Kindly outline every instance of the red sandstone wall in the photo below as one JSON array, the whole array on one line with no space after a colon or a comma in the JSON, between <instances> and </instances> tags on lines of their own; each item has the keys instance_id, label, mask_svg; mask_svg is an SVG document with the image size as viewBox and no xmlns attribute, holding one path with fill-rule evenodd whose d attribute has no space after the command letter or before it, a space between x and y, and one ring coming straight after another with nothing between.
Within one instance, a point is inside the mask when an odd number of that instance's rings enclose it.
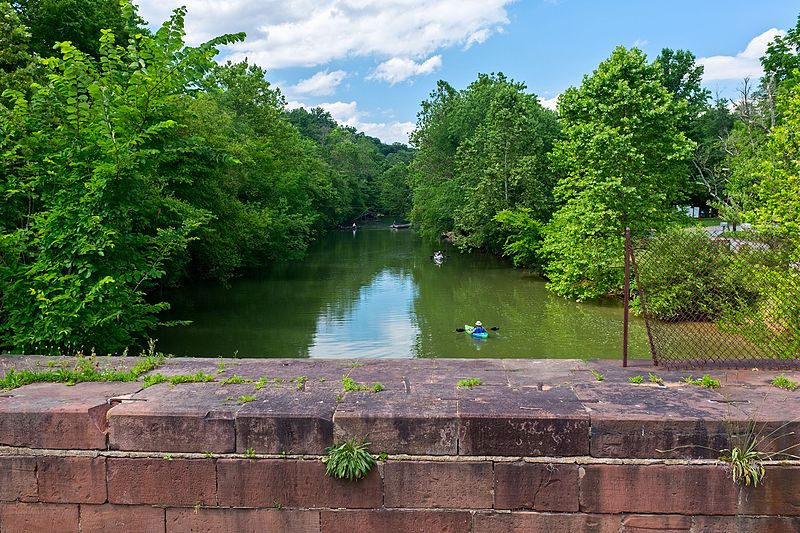
<instances>
[{"instance_id":1,"label":"red sandstone wall","mask_svg":"<svg viewBox=\"0 0 800 533\"><path fill-rule=\"evenodd\" d=\"M800 531L800 467L770 467L763 487L741 490L732 484L723 467L710 464L629 464L563 463L475 460L389 460L359 483L334 480L324 475L324 465L317 459L248 459L232 456L212 458L173 458L71 455L0 456L0 530L4 532L175 532L250 531L323 532L546 532L550 533L595 532L793 532Z\"/></svg>"}]
</instances>

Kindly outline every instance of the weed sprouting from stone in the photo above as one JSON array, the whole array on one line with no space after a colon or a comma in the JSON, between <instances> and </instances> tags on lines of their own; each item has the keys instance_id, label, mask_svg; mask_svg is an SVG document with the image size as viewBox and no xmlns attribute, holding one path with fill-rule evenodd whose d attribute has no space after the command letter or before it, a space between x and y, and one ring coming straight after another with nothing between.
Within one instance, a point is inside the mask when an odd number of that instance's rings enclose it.
<instances>
[{"instance_id":1,"label":"weed sprouting from stone","mask_svg":"<svg viewBox=\"0 0 800 533\"><path fill-rule=\"evenodd\" d=\"M0 390L9 390L33 383L44 382L58 382L70 385L85 382L127 382L134 381L143 375L161 366L166 358L162 355L141 355L136 365L129 370L101 369L97 357L78 354L73 361L57 364L54 360L47 363L48 370L21 370L9 369L3 378L0 378Z\"/></svg>"},{"instance_id":2,"label":"weed sprouting from stone","mask_svg":"<svg viewBox=\"0 0 800 533\"><path fill-rule=\"evenodd\" d=\"M256 397L253 395L241 395L237 400L237 404L242 405L256 400Z\"/></svg>"},{"instance_id":3,"label":"weed sprouting from stone","mask_svg":"<svg viewBox=\"0 0 800 533\"><path fill-rule=\"evenodd\" d=\"M217 373L223 373L225 370L225 362L222 362L222 361L217 364Z\"/></svg>"},{"instance_id":4,"label":"weed sprouting from stone","mask_svg":"<svg viewBox=\"0 0 800 533\"><path fill-rule=\"evenodd\" d=\"M342 379L342 383L344 392L372 391L376 393L385 390L384 384L379 383L375 383L372 385L367 385L356 382L351 378L343 375Z\"/></svg>"},{"instance_id":5,"label":"weed sprouting from stone","mask_svg":"<svg viewBox=\"0 0 800 533\"><path fill-rule=\"evenodd\" d=\"M244 455L247 458L251 459L256 457L256 454L254 448L247 448Z\"/></svg>"},{"instance_id":6,"label":"weed sprouting from stone","mask_svg":"<svg viewBox=\"0 0 800 533\"><path fill-rule=\"evenodd\" d=\"M296 384L296 388L299 390L304 390L304 388L305 384L308 380L307 376L300 376L296 378L295 377Z\"/></svg>"},{"instance_id":7,"label":"weed sprouting from stone","mask_svg":"<svg viewBox=\"0 0 800 533\"><path fill-rule=\"evenodd\" d=\"M457 382L457 388L467 388L472 389L482 384L481 378L469 378L467 379L462 379Z\"/></svg>"},{"instance_id":8,"label":"weed sprouting from stone","mask_svg":"<svg viewBox=\"0 0 800 533\"><path fill-rule=\"evenodd\" d=\"M237 375L233 375L225 379L220 382L221 385L237 384L248 383L252 383L254 380L246 378Z\"/></svg>"},{"instance_id":9,"label":"weed sprouting from stone","mask_svg":"<svg viewBox=\"0 0 800 533\"><path fill-rule=\"evenodd\" d=\"M598 371L594 370L590 370L594 377L596 381L601 382L605 379L605 374L601 373Z\"/></svg>"},{"instance_id":10,"label":"weed sprouting from stone","mask_svg":"<svg viewBox=\"0 0 800 533\"><path fill-rule=\"evenodd\" d=\"M793 381L788 378L783 374L782 374L775 377L770 383L775 387L790 391L793 391L797 389L799 385L797 382Z\"/></svg>"},{"instance_id":11,"label":"weed sprouting from stone","mask_svg":"<svg viewBox=\"0 0 800 533\"><path fill-rule=\"evenodd\" d=\"M365 438L360 441L353 439L336 444L326 449L326 455L321 460L326 466L326 475L336 478L356 481L367 476L376 463L375 459L368 451L369 442Z\"/></svg>"},{"instance_id":12,"label":"weed sprouting from stone","mask_svg":"<svg viewBox=\"0 0 800 533\"><path fill-rule=\"evenodd\" d=\"M642 375L636 375L638 376L633 376L628 378L628 382L635 384L639 384L643 383L644 379Z\"/></svg>"},{"instance_id":13,"label":"weed sprouting from stone","mask_svg":"<svg viewBox=\"0 0 800 533\"><path fill-rule=\"evenodd\" d=\"M263 389L264 387L267 383L269 381L268 378L262 377L257 381L256 381L253 389L257 391Z\"/></svg>"},{"instance_id":14,"label":"weed sprouting from stone","mask_svg":"<svg viewBox=\"0 0 800 533\"><path fill-rule=\"evenodd\" d=\"M166 382L173 386L180 384L189 383L209 382L214 381L214 376L203 372L199 372L192 375L176 375L167 377L159 373L150 375L144 377L144 387L146 388L157 384Z\"/></svg>"},{"instance_id":15,"label":"weed sprouting from stone","mask_svg":"<svg viewBox=\"0 0 800 533\"><path fill-rule=\"evenodd\" d=\"M711 376L707 374L700 378L695 379L691 375L681 378L683 382L700 386L701 387L711 389L719 388L721 383L717 380L710 377Z\"/></svg>"},{"instance_id":16,"label":"weed sprouting from stone","mask_svg":"<svg viewBox=\"0 0 800 533\"><path fill-rule=\"evenodd\" d=\"M659 385L663 385L664 383L663 379L659 377L655 374L651 372L648 373L648 378L650 382Z\"/></svg>"},{"instance_id":17,"label":"weed sprouting from stone","mask_svg":"<svg viewBox=\"0 0 800 533\"><path fill-rule=\"evenodd\" d=\"M163 456L164 459L168 461L172 461L173 459L173 455L168 453Z\"/></svg>"},{"instance_id":18,"label":"weed sprouting from stone","mask_svg":"<svg viewBox=\"0 0 800 533\"><path fill-rule=\"evenodd\" d=\"M205 452L204 453L204 457L207 458L214 458L213 452L207 451Z\"/></svg>"},{"instance_id":19,"label":"weed sprouting from stone","mask_svg":"<svg viewBox=\"0 0 800 533\"><path fill-rule=\"evenodd\" d=\"M341 403L344 399L342 395L340 394L336 394L335 399L335 400L337 403Z\"/></svg>"}]
</instances>

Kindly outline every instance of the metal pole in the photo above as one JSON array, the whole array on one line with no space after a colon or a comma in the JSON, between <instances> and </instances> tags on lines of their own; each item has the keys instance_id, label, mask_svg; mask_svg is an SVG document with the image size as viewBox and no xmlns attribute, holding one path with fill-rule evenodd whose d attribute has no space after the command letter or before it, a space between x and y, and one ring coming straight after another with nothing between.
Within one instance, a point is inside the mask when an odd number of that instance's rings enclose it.
<instances>
[{"instance_id":1,"label":"metal pole","mask_svg":"<svg viewBox=\"0 0 800 533\"><path fill-rule=\"evenodd\" d=\"M628 349L629 327L630 281L630 265L631 243L631 237L630 228L626 226L625 233L624 272L624 292L623 296L624 300L623 344L623 367L628 367Z\"/></svg>"}]
</instances>

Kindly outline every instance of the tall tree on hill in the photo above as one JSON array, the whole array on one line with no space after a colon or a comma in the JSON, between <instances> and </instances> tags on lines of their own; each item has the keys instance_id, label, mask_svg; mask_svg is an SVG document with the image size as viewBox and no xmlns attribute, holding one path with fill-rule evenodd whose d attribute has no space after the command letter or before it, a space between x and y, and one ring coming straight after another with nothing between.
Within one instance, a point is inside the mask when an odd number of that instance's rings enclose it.
<instances>
[{"instance_id":1,"label":"tall tree on hill","mask_svg":"<svg viewBox=\"0 0 800 533\"><path fill-rule=\"evenodd\" d=\"M580 300L592 298L615 292L622 286L623 230L629 225L636 233L663 226L670 221L674 205L681 197L687 174L687 162L695 145L680 131L688 109L685 101L673 98L662 82L662 69L649 63L641 50L619 47L577 88L570 88L560 97L558 107L566 138L556 143L551 158L552 164L563 175L555 190L556 199L561 205L547 226L543 250L548 262L546 268L550 287L559 294Z\"/></svg>"},{"instance_id":2,"label":"tall tree on hill","mask_svg":"<svg viewBox=\"0 0 800 533\"><path fill-rule=\"evenodd\" d=\"M13 4L31 33L30 47L43 58L59 54L54 48L56 42L69 41L78 49L98 59L100 51L99 40L102 29L111 30L115 37L117 44L126 44L132 28L143 25L144 21L139 18L134 6L127 6L124 11L119 0L16 0Z\"/></svg>"}]
</instances>

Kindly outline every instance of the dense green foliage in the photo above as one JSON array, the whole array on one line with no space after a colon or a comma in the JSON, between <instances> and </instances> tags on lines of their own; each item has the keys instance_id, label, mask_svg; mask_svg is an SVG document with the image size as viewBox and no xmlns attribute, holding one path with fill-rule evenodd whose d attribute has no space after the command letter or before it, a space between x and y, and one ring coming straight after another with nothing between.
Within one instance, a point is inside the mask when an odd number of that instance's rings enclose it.
<instances>
[{"instance_id":1,"label":"dense green foliage","mask_svg":"<svg viewBox=\"0 0 800 533\"><path fill-rule=\"evenodd\" d=\"M100 57L100 45L98 40L101 30L111 30L117 43L123 45L128 41L130 24L140 22L135 10L128 8L124 11L119 0L17 0L12 3L20 14L23 23L31 34L30 45L32 51L44 57L59 54L54 48L56 42L70 41L75 48L94 57Z\"/></svg>"},{"instance_id":2,"label":"dense green foliage","mask_svg":"<svg viewBox=\"0 0 800 533\"><path fill-rule=\"evenodd\" d=\"M742 246L741 250L733 249L727 241L714 240L701 228L687 230L675 228L646 241L646 246L637 251L637 262L643 266L639 272L638 283L646 289L648 314L663 320L691 320L711 321L720 319L736 309L751 305L757 298L757 287L747 275L750 268L747 255L754 255L748 246Z\"/></svg>"},{"instance_id":3,"label":"dense green foliage","mask_svg":"<svg viewBox=\"0 0 800 533\"><path fill-rule=\"evenodd\" d=\"M303 136L314 141L318 146L318 153L330 168L334 187L340 194L330 213L332 217L344 220L352 220L367 213L388 214L404 218L411 208L409 187L407 183L408 165L413 157L413 151L403 144L387 145L352 128L338 126L329 113L320 108L310 109L298 108L290 111L287 116L290 122L295 125Z\"/></svg>"},{"instance_id":4,"label":"dense green foliage","mask_svg":"<svg viewBox=\"0 0 800 533\"><path fill-rule=\"evenodd\" d=\"M560 295L580 300L618 293L622 282L623 236L625 226L639 235L683 225L679 205L712 205L734 227L746 221L757 225L763 231L800 236L800 192L798 188L800 108L797 88L800 77L800 19L797 26L770 44L762 62L766 74L756 89L746 80L738 100L712 99L709 91L701 86L703 70L690 51L665 49L650 63L638 49L619 48L577 87L566 90L559 99L557 117L531 103L536 97L524 94L524 87L500 75L482 76L461 92L442 80L421 108L412 142L418 149L410 174L414 201L411 215L423 233L435 237L445 233L463 250L479 248L509 256L517 266L537 267L549 278L549 287Z\"/></svg>"},{"instance_id":5,"label":"dense green foliage","mask_svg":"<svg viewBox=\"0 0 800 533\"><path fill-rule=\"evenodd\" d=\"M8 4L0 2L5 44L0 58L0 131L0 176L0 346L28 352L56 353L85 346L106 354L139 343L159 324L158 313L168 306L150 297L157 285L201 277L226 279L242 270L272 261L300 257L317 231L387 207L408 209L405 167L412 153L402 145L389 146L330 121L328 130L320 139L303 134L285 114L283 97L265 81L262 69L245 63L217 65L217 47L245 38L242 34L221 36L197 47L184 46L184 9L179 10L155 33L140 28L134 7L124 3L119 12L97 9L91 22L81 10L75 12L82 37L88 40L96 23L123 28L121 36L108 29L95 32L96 47L87 52L70 42L58 42L54 58L37 55L70 32L50 22L30 33L21 21L49 20L72 3L52 1L15 3L20 15Z\"/></svg>"},{"instance_id":6,"label":"dense green foliage","mask_svg":"<svg viewBox=\"0 0 800 533\"><path fill-rule=\"evenodd\" d=\"M565 139L555 146L551 159L563 175L555 190L560 206L546 230L543 252L547 259L546 271L552 288L560 294L579 299L592 298L610 293L622 286L623 229L630 226L635 233L665 226L671 219L671 209L681 197L687 183L686 162L693 146L680 130L680 121L686 112L684 101L673 98L662 84L660 68L647 62L642 52L620 48L577 88L567 90L559 100L560 117L565 131Z\"/></svg>"},{"instance_id":7,"label":"dense green foliage","mask_svg":"<svg viewBox=\"0 0 800 533\"><path fill-rule=\"evenodd\" d=\"M547 155L560 132L555 113L541 107L535 95L525 92L525 86L499 75L482 75L465 90L457 91L443 81L422 106L417 129L412 137L412 142L418 149L410 174L414 197L412 217L423 234L434 237L447 232L452 233L454 242L464 251L483 247L500 253L503 239L507 234L502 225L503 218L494 218L501 211L523 209L536 220L545 220L551 210L553 178L548 166Z\"/></svg>"}]
</instances>

